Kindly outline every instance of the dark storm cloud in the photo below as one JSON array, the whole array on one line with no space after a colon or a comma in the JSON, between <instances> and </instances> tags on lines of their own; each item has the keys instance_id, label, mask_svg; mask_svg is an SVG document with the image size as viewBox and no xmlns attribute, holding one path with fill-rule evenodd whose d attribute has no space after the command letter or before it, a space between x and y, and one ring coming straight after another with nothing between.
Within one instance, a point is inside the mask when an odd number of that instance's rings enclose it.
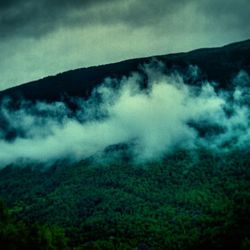
<instances>
[{"instance_id":1,"label":"dark storm cloud","mask_svg":"<svg viewBox=\"0 0 250 250\"><path fill-rule=\"evenodd\" d=\"M32 0L0 0L0 53L1 57L0 64L0 90L49 75L76 68L109 63L132 58L186 51L202 47L208 47L221 46L232 42L249 39L250 35L250 29L248 25L250 4L250 0L132 0L42 0L38 1Z\"/></svg>"},{"instance_id":2,"label":"dark storm cloud","mask_svg":"<svg viewBox=\"0 0 250 250\"><path fill-rule=\"evenodd\" d=\"M47 0L35 1L30 0L26 1L16 0L10 1L0 1L0 32L2 37L19 36L26 36L37 37L52 31L63 26L79 26L83 27L89 25L98 23L105 24L121 23L135 28L139 26L148 26L163 23L169 26L181 21L182 16L178 13L188 6L192 6L190 16L197 14L202 14L207 21L208 25L216 20L227 28L235 29L237 28L242 29L247 24L250 5L250 0L240 0L236 1L232 0L211 1L199 0L181 0L177 1L171 0L129 0L125 1L117 0L87 0L83 1L79 0L72 1L62 0L55 0L51 1Z\"/></svg>"},{"instance_id":3,"label":"dark storm cloud","mask_svg":"<svg viewBox=\"0 0 250 250\"><path fill-rule=\"evenodd\" d=\"M15 35L30 36L38 36L48 32L52 31L57 28L64 24L72 25L75 18L72 14L77 10L82 10L83 14L90 8L94 6L104 4L102 3L114 2L114 0L94 0L96 1L86 0L83 1L79 0L70 1L64 0L55 0L51 1L47 0L35 1L30 0L26 1L16 0L10 1L0 1L0 31L2 38L11 36Z\"/></svg>"},{"instance_id":4,"label":"dark storm cloud","mask_svg":"<svg viewBox=\"0 0 250 250\"><path fill-rule=\"evenodd\" d=\"M176 10L188 1L183 0L179 1L168 1L158 0L154 1L144 0L129 0L125 1L117 0L88 0L84 1L78 0L72 1L62 0L64 1L57 0L51 1L47 0L35 1L30 0L24 2L20 0L13 0L8 2L5 1L0 3L0 31L3 37L16 36L27 36L36 37L53 31L53 30L62 26L86 26L94 23L109 24L119 22L131 26L142 26L158 23L163 17L175 15L174 14Z\"/></svg>"}]
</instances>

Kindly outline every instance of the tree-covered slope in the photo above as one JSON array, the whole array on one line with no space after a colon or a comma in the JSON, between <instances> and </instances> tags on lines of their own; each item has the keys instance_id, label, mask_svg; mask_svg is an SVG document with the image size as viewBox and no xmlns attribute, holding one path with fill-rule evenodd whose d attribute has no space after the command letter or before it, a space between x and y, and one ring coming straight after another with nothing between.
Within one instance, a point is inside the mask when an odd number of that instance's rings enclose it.
<instances>
[{"instance_id":1,"label":"tree-covered slope","mask_svg":"<svg viewBox=\"0 0 250 250\"><path fill-rule=\"evenodd\" d=\"M229 248L240 249L249 249L250 239L250 177L249 152L236 151L220 154L200 149L198 152L178 152L160 163L155 163L136 166L124 163L108 165L92 165L85 161L71 166L64 166L58 165L43 171L36 168L19 168L9 167L0 171L0 194L7 203L12 215L17 221L21 220L27 223L35 223L58 225L66 230L66 234L70 239L69 246L81 249L141 249L225 249Z\"/></svg>"}]
</instances>

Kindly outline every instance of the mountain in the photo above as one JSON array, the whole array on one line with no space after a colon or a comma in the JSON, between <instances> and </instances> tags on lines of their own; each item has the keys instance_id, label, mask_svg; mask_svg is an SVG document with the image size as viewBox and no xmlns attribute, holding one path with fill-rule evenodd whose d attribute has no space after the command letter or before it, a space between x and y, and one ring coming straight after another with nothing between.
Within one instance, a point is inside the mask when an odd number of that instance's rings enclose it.
<instances>
[{"instance_id":1,"label":"mountain","mask_svg":"<svg viewBox=\"0 0 250 250\"><path fill-rule=\"evenodd\" d=\"M68 71L54 76L50 76L42 79L17 86L0 92L0 99L1 99L7 96L16 100L22 98L30 100L53 101L57 101L62 99L62 97L72 96L83 97L87 97L96 86L102 83L104 79L108 77L120 79L123 76L127 76L134 71L141 71L140 66L151 61L152 59L156 59L164 63L167 68L170 71L174 69L180 71L184 70L190 65L197 65L201 70L203 80L206 80L219 82L221 87L227 87L228 82L241 70L244 70L250 74L250 40L245 41L231 44L217 48L212 48L200 49L189 52L172 54L136 59L129 60L117 63L107 64L107 65L84 68Z\"/></svg>"},{"instance_id":2,"label":"mountain","mask_svg":"<svg viewBox=\"0 0 250 250\"><path fill-rule=\"evenodd\" d=\"M0 246L2 250L16 249L63 250L116 249L159 250L163 249L176 250L199 250L250 249L250 95L250 40L216 48L199 49L190 52L136 59L95 67L73 70L5 90L0 92L0 99L10 97L14 102L3 102L0 111ZM108 77L119 79L133 72L139 72L142 77L140 84L151 87L147 89L139 88L128 94L129 80L123 89L109 87L105 89L113 95L118 91L118 97L99 102L98 96L85 102L81 100L77 110L67 109L72 97L88 98L92 90L98 86ZM150 85L150 75L143 69L143 65L160 61L165 66L162 78L157 78L157 70L152 73L155 78L164 81ZM190 65L199 67L200 71L197 77L189 77L188 72ZM179 83L177 76L170 73L181 72ZM241 80L232 83L236 76ZM39 102L29 105L37 101L45 101L50 103ZM211 83L198 85L207 81ZM30 101L21 102L23 98ZM54 103L61 100L65 103Z\"/></svg>"}]
</instances>

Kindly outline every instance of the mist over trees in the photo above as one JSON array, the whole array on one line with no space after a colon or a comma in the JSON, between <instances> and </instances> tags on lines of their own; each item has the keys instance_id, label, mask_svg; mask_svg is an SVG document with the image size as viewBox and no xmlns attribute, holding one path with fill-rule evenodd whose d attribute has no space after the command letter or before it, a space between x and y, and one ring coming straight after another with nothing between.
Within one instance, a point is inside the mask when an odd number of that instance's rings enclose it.
<instances>
[{"instance_id":1,"label":"mist over trees","mask_svg":"<svg viewBox=\"0 0 250 250\"><path fill-rule=\"evenodd\" d=\"M0 92L0 197L4 202L0 201L0 248L4 250L21 249L75 249L125 249L214 250L235 249L246 250L250 248L250 108L249 95L250 91L249 40L221 48L197 50L192 52L162 56L155 59L139 59L93 68L72 71Z\"/></svg>"}]
</instances>

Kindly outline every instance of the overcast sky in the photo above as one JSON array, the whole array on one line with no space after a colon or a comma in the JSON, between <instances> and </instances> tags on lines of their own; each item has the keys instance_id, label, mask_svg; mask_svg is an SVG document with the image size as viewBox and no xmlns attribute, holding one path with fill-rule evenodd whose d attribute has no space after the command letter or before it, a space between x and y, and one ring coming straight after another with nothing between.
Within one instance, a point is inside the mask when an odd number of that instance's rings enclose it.
<instances>
[{"instance_id":1,"label":"overcast sky","mask_svg":"<svg viewBox=\"0 0 250 250\"><path fill-rule=\"evenodd\" d=\"M249 16L250 0L70 0L0 0L0 90L49 75L76 68L109 63L131 58L185 51L202 47L220 46L225 44L250 38Z\"/></svg>"}]
</instances>

